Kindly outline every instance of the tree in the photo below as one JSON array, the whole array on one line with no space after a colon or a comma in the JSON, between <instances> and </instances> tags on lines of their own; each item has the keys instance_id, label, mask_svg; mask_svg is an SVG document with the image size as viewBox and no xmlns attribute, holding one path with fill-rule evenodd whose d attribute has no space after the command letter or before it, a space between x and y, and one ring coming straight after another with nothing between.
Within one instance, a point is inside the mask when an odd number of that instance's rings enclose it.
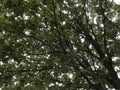
<instances>
[{"instance_id":1,"label":"tree","mask_svg":"<svg viewBox=\"0 0 120 90\"><path fill-rule=\"evenodd\" d=\"M119 76L120 68L120 30L119 23L120 25L119 14L120 14L119 10L120 5L115 4L113 0L1 0L0 5L0 87L4 90L8 89L10 90L14 89L21 90L30 90L77 90L104 90L113 89L120 90L120 80Z\"/></svg>"}]
</instances>

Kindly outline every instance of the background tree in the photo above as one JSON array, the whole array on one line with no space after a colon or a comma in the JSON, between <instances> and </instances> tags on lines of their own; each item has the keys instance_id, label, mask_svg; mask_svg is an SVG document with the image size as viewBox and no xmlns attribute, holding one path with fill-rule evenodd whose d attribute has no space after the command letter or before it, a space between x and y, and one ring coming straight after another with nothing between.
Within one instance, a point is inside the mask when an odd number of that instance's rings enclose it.
<instances>
[{"instance_id":1,"label":"background tree","mask_svg":"<svg viewBox=\"0 0 120 90\"><path fill-rule=\"evenodd\" d=\"M0 5L0 87L4 90L8 89L10 90L15 89L20 90L24 89L38 90L77 90L81 89L88 90L104 90L113 89L120 90L120 81L119 77L120 63L120 28L119 26L120 22L119 17L120 19L120 6L115 4L112 0L1 0Z\"/></svg>"}]
</instances>

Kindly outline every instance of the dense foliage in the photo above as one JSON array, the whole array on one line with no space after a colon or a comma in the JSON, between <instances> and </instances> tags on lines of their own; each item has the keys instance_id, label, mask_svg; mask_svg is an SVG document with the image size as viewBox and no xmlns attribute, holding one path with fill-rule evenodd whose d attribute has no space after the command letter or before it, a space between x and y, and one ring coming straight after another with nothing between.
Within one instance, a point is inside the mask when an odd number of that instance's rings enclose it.
<instances>
[{"instance_id":1,"label":"dense foliage","mask_svg":"<svg viewBox=\"0 0 120 90\"><path fill-rule=\"evenodd\" d=\"M51 90L108 90L109 88L113 89L120 90L120 80L119 76L120 68L120 11L120 5L115 4L112 0L1 0L0 3L0 87L4 90Z\"/></svg>"}]
</instances>

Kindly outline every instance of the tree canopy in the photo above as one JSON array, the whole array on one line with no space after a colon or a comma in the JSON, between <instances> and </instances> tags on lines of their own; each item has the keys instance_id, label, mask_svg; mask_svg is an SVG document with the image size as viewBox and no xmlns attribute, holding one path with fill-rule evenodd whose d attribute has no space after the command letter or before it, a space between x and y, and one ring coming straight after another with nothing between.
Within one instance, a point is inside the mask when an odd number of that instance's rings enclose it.
<instances>
[{"instance_id":1,"label":"tree canopy","mask_svg":"<svg viewBox=\"0 0 120 90\"><path fill-rule=\"evenodd\" d=\"M113 0L1 0L0 3L0 86L2 90L64 90L104 90L113 89L120 90L120 25L120 5L115 4Z\"/></svg>"}]
</instances>

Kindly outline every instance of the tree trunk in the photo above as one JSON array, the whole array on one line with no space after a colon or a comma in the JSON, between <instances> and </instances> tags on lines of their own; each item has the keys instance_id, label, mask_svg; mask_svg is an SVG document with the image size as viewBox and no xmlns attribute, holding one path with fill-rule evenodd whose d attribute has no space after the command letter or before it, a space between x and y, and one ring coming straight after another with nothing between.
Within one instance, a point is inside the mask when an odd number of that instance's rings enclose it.
<instances>
[{"instance_id":1,"label":"tree trunk","mask_svg":"<svg viewBox=\"0 0 120 90\"><path fill-rule=\"evenodd\" d=\"M120 90L120 79L119 79L117 74L116 71L115 71L113 66L112 63L108 62L106 62L104 63L106 67L108 70L109 74L111 78L111 82L110 82L116 90Z\"/></svg>"}]
</instances>

